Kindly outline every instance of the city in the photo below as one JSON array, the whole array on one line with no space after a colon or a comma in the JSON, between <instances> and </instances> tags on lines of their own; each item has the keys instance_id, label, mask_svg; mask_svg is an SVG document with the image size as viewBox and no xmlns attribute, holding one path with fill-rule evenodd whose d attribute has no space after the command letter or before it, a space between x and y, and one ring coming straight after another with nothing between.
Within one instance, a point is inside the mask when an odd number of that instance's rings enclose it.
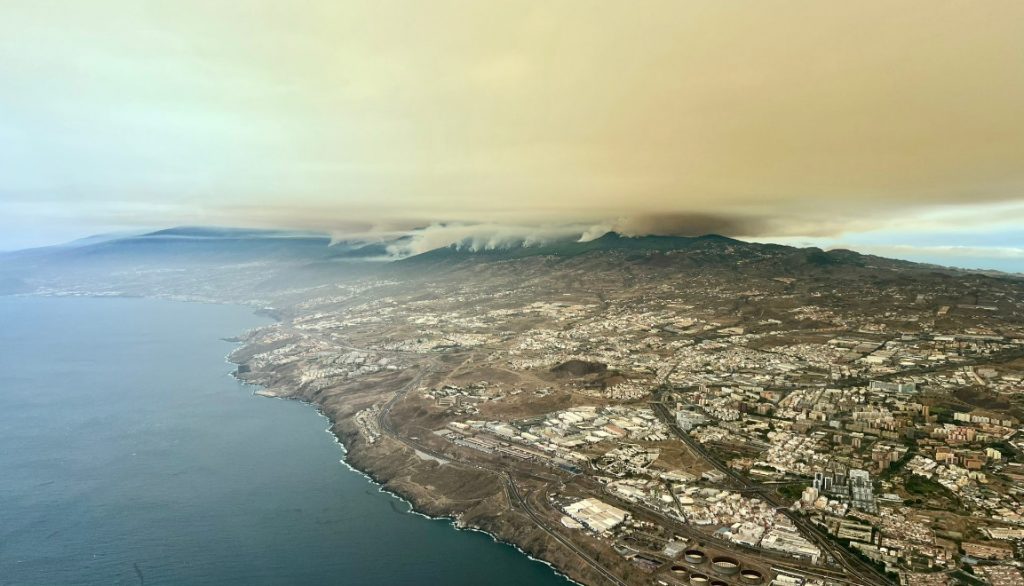
<instances>
[{"instance_id":1,"label":"city","mask_svg":"<svg viewBox=\"0 0 1024 586\"><path fill-rule=\"evenodd\" d=\"M281 323L251 332L237 355L242 379L338 411L337 428L353 452L410 449L418 460L403 481L385 484L418 502L428 499L470 526L501 509L526 513L549 537L582 549L594 572L609 572L624 583L736 583L736 571L745 583L810 584L969 584L978 576L996 586L1018 584L1024 526L1021 415L1024 367L1023 297L1013 282L967 276L938 288L924 275L878 289L847 281L844 291L819 289L829 277L734 279L710 270L682 279L674 271L645 268L630 288L607 285L613 276L593 269L568 288L528 269L538 260L520 260L521 287L507 288L502 267L492 266L475 282L422 279L413 289L398 281L361 282L281 310ZM465 475L499 484L507 499L496 503L490 494L465 498L456 478ZM445 477L435 485L419 478Z\"/></svg>"}]
</instances>

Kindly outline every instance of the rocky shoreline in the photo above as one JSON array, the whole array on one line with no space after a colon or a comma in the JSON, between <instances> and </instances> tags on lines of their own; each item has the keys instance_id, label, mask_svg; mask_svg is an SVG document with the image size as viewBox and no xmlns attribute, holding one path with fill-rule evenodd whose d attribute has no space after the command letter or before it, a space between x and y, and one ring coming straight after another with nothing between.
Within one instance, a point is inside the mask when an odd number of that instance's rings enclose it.
<instances>
[{"instance_id":1,"label":"rocky shoreline","mask_svg":"<svg viewBox=\"0 0 1024 586\"><path fill-rule=\"evenodd\" d=\"M330 402L321 402L297 392L298 384L275 384L273 392L252 381L244 361L236 357L248 350L243 339L233 337L232 341L243 345L227 356L228 362L237 366L232 376L242 383L256 387L254 394L265 397L299 401L313 408L329 422L328 430L343 451L342 464L373 482L379 489L407 503L411 512L432 520L448 520L455 529L481 532L489 536L496 542L511 546L530 559L547 565L558 575L575 584L603 583L604 579L572 552L537 528L529 518L496 501L503 493L502 487L495 481L490 495L477 499L462 499L459 490L446 491L415 474L402 474L409 469L409 460L417 460L429 466L435 474L455 481L455 486L466 486L462 479L468 470L441 470L442 464L420 459L411 448L385 438L388 447L367 444L350 418L351 414Z\"/></svg>"}]
</instances>

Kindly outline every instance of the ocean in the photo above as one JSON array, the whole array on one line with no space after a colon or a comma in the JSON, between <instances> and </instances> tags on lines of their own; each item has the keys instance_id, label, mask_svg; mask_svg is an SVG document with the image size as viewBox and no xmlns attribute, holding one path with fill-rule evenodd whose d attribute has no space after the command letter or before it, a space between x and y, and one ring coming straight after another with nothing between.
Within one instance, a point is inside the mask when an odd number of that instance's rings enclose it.
<instances>
[{"instance_id":1,"label":"ocean","mask_svg":"<svg viewBox=\"0 0 1024 586\"><path fill-rule=\"evenodd\" d=\"M325 430L329 422L307 404L259 397L229 376L233 367L224 360L234 345L221 340L267 322L246 308L140 299L0 297L0 584L159 584L546 585L569 583L546 566L481 533L455 530L448 522L411 514L407 505L340 463L344 451Z\"/></svg>"}]
</instances>

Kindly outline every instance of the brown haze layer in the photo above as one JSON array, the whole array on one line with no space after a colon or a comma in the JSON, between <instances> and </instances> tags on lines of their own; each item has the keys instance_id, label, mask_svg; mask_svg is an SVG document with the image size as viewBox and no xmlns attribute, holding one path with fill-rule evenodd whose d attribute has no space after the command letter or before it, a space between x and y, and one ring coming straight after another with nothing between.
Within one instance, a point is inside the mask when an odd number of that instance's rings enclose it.
<instances>
[{"instance_id":1,"label":"brown haze layer","mask_svg":"<svg viewBox=\"0 0 1024 586\"><path fill-rule=\"evenodd\" d=\"M4 83L0 189L10 216L93 217L108 224L205 223L296 226L356 232L391 231L443 221L530 225L609 224L626 232L721 233L742 236L809 236L871 228L926 208L1019 200L1024 176L1024 3L1016 1L720 2L335 2L32 2L6 3L0 25L0 69Z\"/></svg>"}]
</instances>

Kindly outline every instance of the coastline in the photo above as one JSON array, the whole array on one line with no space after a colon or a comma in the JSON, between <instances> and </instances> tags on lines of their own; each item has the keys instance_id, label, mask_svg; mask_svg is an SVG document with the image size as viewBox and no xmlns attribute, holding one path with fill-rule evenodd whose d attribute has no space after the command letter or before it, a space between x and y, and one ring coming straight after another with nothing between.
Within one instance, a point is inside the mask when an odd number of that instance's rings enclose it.
<instances>
[{"instance_id":1,"label":"coastline","mask_svg":"<svg viewBox=\"0 0 1024 586\"><path fill-rule=\"evenodd\" d=\"M349 420L332 418L326 406L303 396L292 381L277 388L286 392L269 391L264 385L243 379L238 368L244 361L237 362L232 358L236 353L250 348L252 344L246 340L249 333L270 325L282 323L281 315L275 309L257 304L208 299L116 294L106 295L89 295L19 294L12 296L33 297L47 297L149 299L158 301L240 307L256 316L267 319L269 323L258 325L232 336L222 336L217 339L233 344L234 348L224 356L224 361L236 367L227 374L243 386L252 388L252 394L260 397L296 401L309 406L329 424L324 430L331 435L342 451L340 462L347 468L361 475L381 492L405 503L412 514L434 521L445 521L454 529L471 531L486 534L494 542L510 547L528 559L545 565L557 576L572 584L604 583L602 579L585 564L558 563L562 561L576 561L577 556L549 537L514 509L508 509L509 515L490 516L475 514L473 521L487 521L483 524L464 520L463 512L439 506L417 494L391 482L395 477L387 475L369 463L374 459L371 455L364 455L354 440L360 436ZM559 559L550 559L542 553L554 549ZM405 483L424 488L421 484Z\"/></svg>"},{"instance_id":2,"label":"coastline","mask_svg":"<svg viewBox=\"0 0 1024 586\"><path fill-rule=\"evenodd\" d=\"M341 451L343 457L338 461L349 470L361 476L383 493L405 504L409 509L404 512L432 521L444 521L454 530L475 532L486 535L495 543L510 547L530 560L545 565L557 576L572 584L584 586L584 582L579 581L549 560L535 556L513 541L504 539L495 532L484 528L464 523L458 515L443 512L433 515L423 510L412 500L413 496L403 494L395 489L389 489L386 485L388 480L374 477L369 471L361 469L350 460L352 450L345 442L344 434L340 429L340 422L334 421L319 404L298 396L281 394L269 392L261 385L246 381L238 376L237 366L241 364L231 360L232 351L225 358L225 362L236 366L236 370L229 373L232 378L244 386L253 388L252 394L257 397L287 401L296 401L311 408L328 423L324 431L330 435ZM222 339L237 345L237 349L243 349L245 345L241 335Z\"/></svg>"}]
</instances>

